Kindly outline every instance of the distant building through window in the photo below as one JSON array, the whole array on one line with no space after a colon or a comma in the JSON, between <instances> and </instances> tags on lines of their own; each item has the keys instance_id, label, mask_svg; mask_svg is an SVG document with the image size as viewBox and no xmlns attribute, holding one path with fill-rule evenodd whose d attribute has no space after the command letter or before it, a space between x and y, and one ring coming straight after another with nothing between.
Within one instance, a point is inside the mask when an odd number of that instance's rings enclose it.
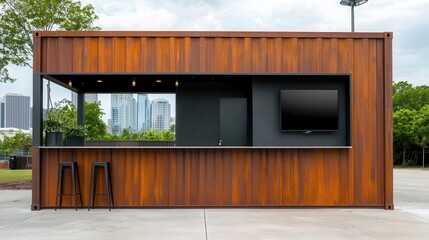
<instances>
[{"instance_id":1,"label":"distant building through window","mask_svg":"<svg viewBox=\"0 0 429 240\"><path fill-rule=\"evenodd\" d=\"M152 129L161 130L159 131L168 130L170 129L171 120L170 122L171 116L171 106L167 99L158 98L160 99L154 99L152 102Z\"/></svg>"}]
</instances>

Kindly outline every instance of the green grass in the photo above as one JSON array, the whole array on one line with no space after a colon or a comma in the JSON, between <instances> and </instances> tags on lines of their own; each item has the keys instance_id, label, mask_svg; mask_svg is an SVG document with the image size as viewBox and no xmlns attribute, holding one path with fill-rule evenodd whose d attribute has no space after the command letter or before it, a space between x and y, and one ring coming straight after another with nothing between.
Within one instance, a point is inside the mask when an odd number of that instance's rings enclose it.
<instances>
[{"instance_id":1,"label":"green grass","mask_svg":"<svg viewBox=\"0 0 429 240\"><path fill-rule=\"evenodd\" d=\"M31 180L32 178L32 170L30 169L20 170L16 170L0 169L0 182L12 181L27 180Z\"/></svg>"}]
</instances>

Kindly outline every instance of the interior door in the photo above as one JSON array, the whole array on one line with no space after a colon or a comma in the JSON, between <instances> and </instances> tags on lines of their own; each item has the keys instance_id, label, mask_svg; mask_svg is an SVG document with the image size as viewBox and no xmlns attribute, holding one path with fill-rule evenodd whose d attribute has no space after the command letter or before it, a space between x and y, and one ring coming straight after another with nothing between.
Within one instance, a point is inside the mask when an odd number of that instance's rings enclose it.
<instances>
[{"instance_id":1,"label":"interior door","mask_svg":"<svg viewBox=\"0 0 429 240\"><path fill-rule=\"evenodd\" d=\"M220 117L219 140L219 146L247 146L247 98L220 98Z\"/></svg>"}]
</instances>

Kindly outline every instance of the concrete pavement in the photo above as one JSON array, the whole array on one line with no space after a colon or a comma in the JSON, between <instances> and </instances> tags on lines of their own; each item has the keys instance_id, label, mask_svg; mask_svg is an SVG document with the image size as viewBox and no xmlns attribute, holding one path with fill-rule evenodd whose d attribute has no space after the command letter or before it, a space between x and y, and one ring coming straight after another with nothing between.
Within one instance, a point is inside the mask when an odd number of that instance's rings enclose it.
<instances>
[{"instance_id":1,"label":"concrete pavement","mask_svg":"<svg viewBox=\"0 0 429 240\"><path fill-rule=\"evenodd\" d=\"M133 209L116 209L110 212L105 209L96 209L89 212L85 210L76 211L72 209L30 211L31 197L31 191L18 190L14 191L4 190L0 191L0 239L202 239L339 239L429 239L429 171L414 169L394 169L395 211L389 211L378 209L319 208L313 209Z\"/></svg>"}]
</instances>

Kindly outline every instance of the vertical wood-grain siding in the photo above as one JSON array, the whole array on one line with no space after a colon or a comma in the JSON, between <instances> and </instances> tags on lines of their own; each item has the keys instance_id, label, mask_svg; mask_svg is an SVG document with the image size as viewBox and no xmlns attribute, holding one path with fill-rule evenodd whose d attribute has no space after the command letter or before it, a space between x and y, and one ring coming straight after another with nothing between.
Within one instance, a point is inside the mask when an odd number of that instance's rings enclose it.
<instances>
[{"instance_id":1,"label":"vertical wood-grain siding","mask_svg":"<svg viewBox=\"0 0 429 240\"><path fill-rule=\"evenodd\" d=\"M35 33L34 56L34 71L42 73L93 73L102 74L121 73L191 73L306 74L350 74L352 79L352 124L351 129L352 149L127 149L89 149L85 150L40 149L40 165L35 165L40 173L40 203L43 208L53 206L58 160L77 160L81 171L83 197L86 203L91 161L112 161L112 171L114 179L115 203L119 206L383 206L388 209L393 208L392 127L392 33L252 33L216 32L212 33L190 32L93 32L41 32ZM33 193L33 203L39 199Z\"/></svg>"},{"instance_id":2,"label":"vertical wood-grain siding","mask_svg":"<svg viewBox=\"0 0 429 240\"><path fill-rule=\"evenodd\" d=\"M370 184L363 186L369 182L383 180L383 174L373 180L362 176L356 181L349 176L350 168L346 167L341 168L340 163L348 161L344 157L350 154L351 149L226 149L218 148L214 149L150 148L93 148L89 149L81 148L72 149L68 148L56 149L43 147L40 151L43 157L40 161L41 171L40 187L41 191L40 208L55 207L55 194L59 161L76 161L78 164L83 202L87 207L92 162L103 161L111 161L113 189L115 205L119 207L140 207L155 206L190 207L205 206L209 207L224 206L373 206L384 207L383 193L378 194L378 185ZM66 171L64 189L67 193L71 191L70 171ZM104 191L104 180L100 174L97 185L100 194ZM97 206L107 206L107 198L99 197L96 201ZM63 206L71 206L73 198L65 196L63 202ZM364 189L366 193L356 193L357 189ZM352 198L351 190L355 192L356 198ZM354 181L356 186L350 189Z\"/></svg>"},{"instance_id":3,"label":"vertical wood-grain siding","mask_svg":"<svg viewBox=\"0 0 429 240\"><path fill-rule=\"evenodd\" d=\"M233 37L229 38L219 37L202 38L178 37L119 37L57 37L41 38L43 62L40 72L47 73L259 73L348 73L360 70L364 66L358 64L368 63L373 54L384 54L376 50L377 42L383 43L384 39L304 38L293 38L267 37L259 38ZM345 65L349 65L345 70L341 69ZM351 67L353 61L358 65Z\"/></svg>"}]
</instances>

